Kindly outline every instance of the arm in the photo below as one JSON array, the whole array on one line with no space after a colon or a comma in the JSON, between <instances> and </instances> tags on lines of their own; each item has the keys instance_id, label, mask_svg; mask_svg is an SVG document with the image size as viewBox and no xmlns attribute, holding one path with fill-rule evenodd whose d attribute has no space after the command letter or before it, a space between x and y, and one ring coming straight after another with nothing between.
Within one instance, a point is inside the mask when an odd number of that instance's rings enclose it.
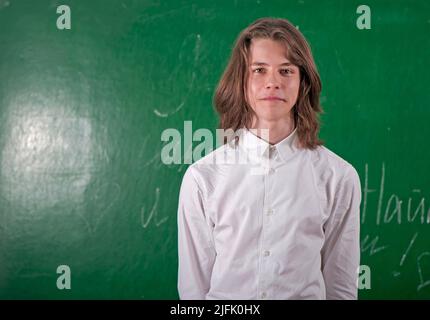
<instances>
[{"instance_id":1,"label":"arm","mask_svg":"<svg viewBox=\"0 0 430 320\"><path fill-rule=\"evenodd\" d=\"M178 280L178 290L180 299L205 299L206 294L209 290L212 270L216 255L215 249L213 244L210 225L208 224L203 202L202 193L196 180L191 171L190 166L183 177L179 198L178 213L178 251L179 257Z\"/></svg>"},{"instance_id":2,"label":"arm","mask_svg":"<svg viewBox=\"0 0 430 320\"><path fill-rule=\"evenodd\" d=\"M325 237L325 242L321 252L322 254L322 270L326 287L326 299L357 299L357 274L360 261L360 219L361 187L359 177L356 171L353 167L349 167L338 188L334 196L334 201L331 214L324 227Z\"/></svg>"}]
</instances>

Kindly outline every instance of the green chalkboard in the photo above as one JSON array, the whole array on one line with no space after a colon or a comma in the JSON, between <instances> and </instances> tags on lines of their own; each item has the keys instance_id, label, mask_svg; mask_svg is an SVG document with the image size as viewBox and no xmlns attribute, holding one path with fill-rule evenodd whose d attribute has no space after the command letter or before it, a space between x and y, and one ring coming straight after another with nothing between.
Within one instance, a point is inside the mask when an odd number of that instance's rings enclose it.
<instances>
[{"instance_id":1,"label":"green chalkboard","mask_svg":"<svg viewBox=\"0 0 430 320\"><path fill-rule=\"evenodd\" d=\"M180 183L188 164L162 164L160 154L164 143L160 137L165 128L175 128L183 133L184 121L192 121L193 130L207 128L214 132L219 121L212 105L213 92L228 60L231 48L238 33L255 19L265 16L285 17L296 25L311 45L323 84L321 99L324 110L320 135L327 147L349 161L359 172L363 191L361 236L362 254L361 263L371 269L371 289L359 289L360 299L391 298L430 298L430 201L429 100L430 4L427 0L366 1L371 13L371 28L358 28L358 1L227 1L65 0L0 0L0 298L61 299L92 298L177 299L177 206ZM59 277L66 275L65 265L70 272L70 288L58 286ZM64 11L56 12L61 4L70 8L70 30L65 23Z\"/></svg>"}]
</instances>

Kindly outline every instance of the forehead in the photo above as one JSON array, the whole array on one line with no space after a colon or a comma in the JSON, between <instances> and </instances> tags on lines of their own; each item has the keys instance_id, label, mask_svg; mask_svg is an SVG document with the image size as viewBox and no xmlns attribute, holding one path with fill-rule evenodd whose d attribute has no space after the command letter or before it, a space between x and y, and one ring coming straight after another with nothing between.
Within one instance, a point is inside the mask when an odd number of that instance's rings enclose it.
<instances>
[{"instance_id":1,"label":"forehead","mask_svg":"<svg viewBox=\"0 0 430 320\"><path fill-rule=\"evenodd\" d=\"M250 49L250 63L254 63L257 59L260 62L268 62L270 60L272 62L278 62L282 63L284 62L288 62L288 53L285 44L280 41L276 41L271 39L261 38L255 38L257 39L252 39ZM268 60L268 61L260 61L262 60Z\"/></svg>"}]
</instances>

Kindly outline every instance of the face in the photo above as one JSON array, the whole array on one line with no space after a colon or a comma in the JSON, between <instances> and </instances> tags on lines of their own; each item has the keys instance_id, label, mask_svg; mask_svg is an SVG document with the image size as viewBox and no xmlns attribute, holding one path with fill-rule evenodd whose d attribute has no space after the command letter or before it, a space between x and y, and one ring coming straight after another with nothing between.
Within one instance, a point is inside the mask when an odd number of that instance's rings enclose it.
<instances>
[{"instance_id":1,"label":"face","mask_svg":"<svg viewBox=\"0 0 430 320\"><path fill-rule=\"evenodd\" d=\"M291 110L297 101L300 83L300 73L299 68L288 61L286 57L286 50L282 43L269 39L253 39L250 48L250 59L247 95L249 104L255 112L257 116L257 120L268 121L278 121L283 119L287 119L292 116Z\"/></svg>"}]
</instances>

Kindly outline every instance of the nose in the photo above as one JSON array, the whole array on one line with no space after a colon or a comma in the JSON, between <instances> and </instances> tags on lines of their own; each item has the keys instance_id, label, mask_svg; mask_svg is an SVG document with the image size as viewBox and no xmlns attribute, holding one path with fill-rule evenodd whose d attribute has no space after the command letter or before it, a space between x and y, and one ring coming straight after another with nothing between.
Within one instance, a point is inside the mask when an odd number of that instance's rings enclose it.
<instances>
[{"instance_id":1,"label":"nose","mask_svg":"<svg viewBox=\"0 0 430 320\"><path fill-rule=\"evenodd\" d=\"M274 72L268 72L267 76L266 89L279 89L280 87L279 81L276 76Z\"/></svg>"}]
</instances>

